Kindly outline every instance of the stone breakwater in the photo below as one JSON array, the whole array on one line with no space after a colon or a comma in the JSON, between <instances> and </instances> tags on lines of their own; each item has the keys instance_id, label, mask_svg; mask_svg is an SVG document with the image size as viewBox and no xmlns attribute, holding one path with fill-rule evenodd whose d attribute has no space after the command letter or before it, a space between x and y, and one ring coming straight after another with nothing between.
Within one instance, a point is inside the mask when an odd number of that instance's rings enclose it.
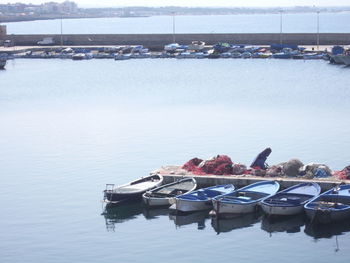
<instances>
[{"instance_id":1,"label":"stone breakwater","mask_svg":"<svg viewBox=\"0 0 350 263\"><path fill-rule=\"evenodd\" d=\"M350 44L350 33L321 33L317 35L316 33L287 33L283 34L275 33L250 33L240 34L235 34L149 34L63 34L41 35L43 34L33 35L0 35L0 41L11 40L17 46L35 46L38 42L48 37L52 38L56 45L74 46L85 45L92 46L97 45L142 45L146 46L151 50L159 50L163 49L164 45L174 42L185 44L189 44L193 41L203 41L209 45L213 45L219 42L224 42L238 44L261 45L268 45L276 43L303 45L346 45Z\"/></svg>"}]
</instances>

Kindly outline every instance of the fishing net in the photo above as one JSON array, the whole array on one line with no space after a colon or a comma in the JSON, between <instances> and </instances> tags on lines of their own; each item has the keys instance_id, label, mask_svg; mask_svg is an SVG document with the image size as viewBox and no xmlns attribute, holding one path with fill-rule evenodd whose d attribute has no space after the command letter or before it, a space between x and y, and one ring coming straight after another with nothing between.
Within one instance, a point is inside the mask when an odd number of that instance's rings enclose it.
<instances>
[{"instance_id":1,"label":"fishing net","mask_svg":"<svg viewBox=\"0 0 350 263\"><path fill-rule=\"evenodd\" d=\"M348 166L347 166L343 169L340 171L335 171L332 175L338 179L342 180L346 180L350 179L350 165Z\"/></svg>"}]
</instances>

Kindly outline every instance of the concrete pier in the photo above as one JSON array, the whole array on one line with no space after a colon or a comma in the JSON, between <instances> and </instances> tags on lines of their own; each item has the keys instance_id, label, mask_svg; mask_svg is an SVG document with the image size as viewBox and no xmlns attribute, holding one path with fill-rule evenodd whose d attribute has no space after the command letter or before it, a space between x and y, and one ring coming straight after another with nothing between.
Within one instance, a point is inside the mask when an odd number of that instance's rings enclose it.
<instances>
[{"instance_id":1,"label":"concrete pier","mask_svg":"<svg viewBox=\"0 0 350 263\"><path fill-rule=\"evenodd\" d=\"M204 187L223 184L233 184L237 188L239 188L256 182L268 180L275 181L279 182L282 189L284 189L303 182L314 182L318 183L323 191L328 190L342 183L350 184L350 180L339 180L333 177L325 178L304 179L299 177L262 177L250 175L196 175L184 170L179 166L165 166L152 172L160 174L164 177L165 183L169 183L180 179L184 177L194 177L196 180L199 187Z\"/></svg>"},{"instance_id":2,"label":"concrete pier","mask_svg":"<svg viewBox=\"0 0 350 263\"><path fill-rule=\"evenodd\" d=\"M226 33L224 34L139 34L54 34L20 35L6 34L0 35L0 42L6 40L11 40L17 46L36 46L37 42L47 37L51 37L54 41L56 45L73 46L79 46L130 45L143 45L152 50L158 50L163 49L164 45L174 42L172 41L175 36L175 41L181 44L189 44L193 41L197 40L206 42L209 46L221 42L227 42L233 44L268 45L275 43L306 45L331 45L346 45L350 44L350 33L284 33L282 35L278 33Z\"/></svg>"}]
</instances>

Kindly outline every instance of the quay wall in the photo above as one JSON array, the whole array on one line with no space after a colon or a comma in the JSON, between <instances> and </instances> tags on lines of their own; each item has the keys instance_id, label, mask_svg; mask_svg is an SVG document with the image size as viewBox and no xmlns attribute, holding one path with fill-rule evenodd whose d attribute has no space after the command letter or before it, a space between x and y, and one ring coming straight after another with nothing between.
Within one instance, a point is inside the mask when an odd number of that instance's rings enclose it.
<instances>
[{"instance_id":1,"label":"quay wall","mask_svg":"<svg viewBox=\"0 0 350 263\"><path fill-rule=\"evenodd\" d=\"M24 35L6 34L1 34L0 40L8 39L13 41L16 46L36 46L37 42L46 37L52 37L56 45L73 46L84 46L123 45L143 45L153 50L158 50L163 48L167 44L174 42L174 36L171 34L62 34L50 34L46 35L40 34ZM175 42L183 44L188 44L195 40L205 41L209 46L219 42L227 42L237 44L264 45L269 45L275 43L306 45L317 45L317 40L319 36L319 45L350 45L350 33L321 33L318 37L316 33L290 33L286 34L272 33L257 33L235 34L175 34Z\"/></svg>"},{"instance_id":2,"label":"quay wall","mask_svg":"<svg viewBox=\"0 0 350 263\"><path fill-rule=\"evenodd\" d=\"M273 181L273 180L277 181L280 185L282 189L284 189L300 183L307 182L315 182L319 184L322 190L322 192L330 189L342 183L350 183L349 180L342 181L329 179L330 180L318 180L320 179L310 180L298 178L279 178L254 177L234 176L200 175L199 176L191 175L186 175L166 174L162 174L166 183L170 183L174 181L178 180L184 177L193 177L196 179L198 187L206 187L215 185L228 184L233 184L237 189L247 185L261 181L269 180Z\"/></svg>"}]
</instances>

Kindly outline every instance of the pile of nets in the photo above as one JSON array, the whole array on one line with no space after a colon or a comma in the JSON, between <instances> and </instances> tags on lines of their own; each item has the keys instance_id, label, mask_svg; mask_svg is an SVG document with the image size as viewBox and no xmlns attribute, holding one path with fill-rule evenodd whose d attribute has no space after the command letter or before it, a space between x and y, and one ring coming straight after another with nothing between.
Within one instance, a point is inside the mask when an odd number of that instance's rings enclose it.
<instances>
[{"instance_id":1,"label":"pile of nets","mask_svg":"<svg viewBox=\"0 0 350 263\"><path fill-rule=\"evenodd\" d=\"M194 158L190 160L182 166L182 168L195 174L206 174L223 175L242 174L247 168L243 165L237 164L233 164L231 158L226 155L219 155L207 160L203 160L198 158Z\"/></svg>"},{"instance_id":2,"label":"pile of nets","mask_svg":"<svg viewBox=\"0 0 350 263\"><path fill-rule=\"evenodd\" d=\"M305 165L298 159L294 159L275 165L269 167L265 170L258 167L248 168L246 165L232 162L231 158L226 155L218 155L210 159L206 160L198 158L193 158L183 165L182 168L194 174L199 175L211 174L216 175L251 175L263 177L301 177L306 179L319 178L325 178L333 176L341 180L350 180L350 165L344 168L343 170L332 173L331 169L325 164L310 163Z\"/></svg>"},{"instance_id":3,"label":"pile of nets","mask_svg":"<svg viewBox=\"0 0 350 263\"><path fill-rule=\"evenodd\" d=\"M348 166L347 166L343 169L339 171L335 171L332 175L338 179L343 180L349 180L350 178L350 165Z\"/></svg>"}]
</instances>

